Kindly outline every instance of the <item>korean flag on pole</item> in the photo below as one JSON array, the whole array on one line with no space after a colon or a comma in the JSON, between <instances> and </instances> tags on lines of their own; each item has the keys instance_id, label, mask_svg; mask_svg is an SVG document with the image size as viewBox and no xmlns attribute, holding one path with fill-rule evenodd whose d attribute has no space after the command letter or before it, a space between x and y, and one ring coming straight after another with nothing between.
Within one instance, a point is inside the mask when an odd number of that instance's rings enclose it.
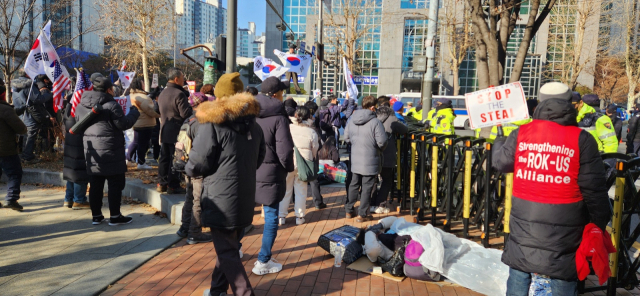
<instances>
[{"instance_id":1,"label":"korean flag on pole","mask_svg":"<svg viewBox=\"0 0 640 296\"><path fill-rule=\"evenodd\" d=\"M280 60L284 66L290 68L289 72L294 72L298 74L305 75L310 67L311 62L313 57L309 55L303 55L291 54L287 53L274 49L274 53Z\"/></svg>"},{"instance_id":2,"label":"korean flag on pole","mask_svg":"<svg viewBox=\"0 0 640 296\"><path fill-rule=\"evenodd\" d=\"M117 71L119 78L120 81L123 88L124 89L130 88L129 87L132 81L135 76L136 72L129 72Z\"/></svg>"},{"instance_id":3,"label":"korean flag on pole","mask_svg":"<svg viewBox=\"0 0 640 296\"><path fill-rule=\"evenodd\" d=\"M347 90L350 99L357 99L359 93L357 87L354 82L353 79L352 75L347 63L346 59L343 57L343 63L344 75L347 88Z\"/></svg>"},{"instance_id":4,"label":"korean flag on pole","mask_svg":"<svg viewBox=\"0 0 640 296\"><path fill-rule=\"evenodd\" d=\"M269 77L279 77L285 74L289 69L288 67L284 67L278 64L272 60L268 58L260 57L262 56L257 56L254 60L254 72L259 79L264 80Z\"/></svg>"},{"instance_id":5,"label":"korean flag on pole","mask_svg":"<svg viewBox=\"0 0 640 296\"><path fill-rule=\"evenodd\" d=\"M38 75L42 74L46 74L44 66L42 62L42 53L40 49L40 36L35 41L26 59L24 69L27 75L33 79ZM50 39L50 34L51 20L44 26L43 31L46 37Z\"/></svg>"}]
</instances>

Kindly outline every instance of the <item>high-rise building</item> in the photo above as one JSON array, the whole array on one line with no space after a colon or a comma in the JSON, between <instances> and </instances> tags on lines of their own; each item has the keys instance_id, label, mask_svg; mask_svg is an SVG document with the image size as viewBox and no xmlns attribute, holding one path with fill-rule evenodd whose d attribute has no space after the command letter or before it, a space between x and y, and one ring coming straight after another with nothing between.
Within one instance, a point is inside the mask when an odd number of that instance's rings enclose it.
<instances>
[{"instance_id":1,"label":"high-rise building","mask_svg":"<svg viewBox=\"0 0 640 296\"><path fill-rule=\"evenodd\" d=\"M177 38L177 44L178 48L184 48L198 44L209 43L214 43L217 36L221 34L226 34L226 9L222 7L222 0L184 0L177 1L178 5L181 3L183 7L178 19Z\"/></svg>"},{"instance_id":2,"label":"high-rise building","mask_svg":"<svg viewBox=\"0 0 640 296\"><path fill-rule=\"evenodd\" d=\"M238 57L253 58L257 56L263 55L263 51L260 46L264 44L264 33L260 36L256 36L256 27L254 22L248 22L248 28L237 28L237 40L236 53Z\"/></svg>"},{"instance_id":3,"label":"high-rise building","mask_svg":"<svg viewBox=\"0 0 640 296\"><path fill-rule=\"evenodd\" d=\"M361 95L386 95L409 91L420 92L423 75L412 71L414 56L427 54L425 45L427 33L429 0L366 0L370 9L363 11L358 20L359 25L366 22L368 30L358 42L357 59L357 69L351 69ZM526 58L521 80L527 96L536 99L539 87L543 80L543 71L547 70L549 63L556 62L550 43L552 39L549 21L551 15L542 25L532 42ZM317 22L318 0L271 0L277 11L292 29L297 40L304 41L309 46L317 40ZM341 38L326 20L329 13L341 13L343 0L323 0L325 4L331 4L331 9L326 5L324 9L325 17L323 37L325 42L325 57L331 64L323 69L323 93L344 91L344 84L342 76L342 58L332 46L330 41ZM445 46L446 38L439 27L436 42L436 87L441 94L452 94L453 74L443 59L447 58ZM520 42L523 37L531 4L526 0L521 5L520 17L508 45L504 74L507 79L511 74ZM273 50L286 48L288 42L276 27L281 19L268 7L266 15L266 29L265 54L274 60ZM458 80L461 94L478 90L474 49L472 47L460 67ZM316 66L305 75L311 79L305 79L305 89L315 89ZM593 76L584 71L579 78L579 84L593 87ZM443 4L454 0L440 0L440 18L445 13ZM595 46L598 42L586 42L585 47ZM596 51L584 50L591 55L595 55ZM575 0L568 0L564 2L580 2ZM341 27L345 24L333 24ZM577 18L569 18L575 22Z\"/></svg>"}]
</instances>

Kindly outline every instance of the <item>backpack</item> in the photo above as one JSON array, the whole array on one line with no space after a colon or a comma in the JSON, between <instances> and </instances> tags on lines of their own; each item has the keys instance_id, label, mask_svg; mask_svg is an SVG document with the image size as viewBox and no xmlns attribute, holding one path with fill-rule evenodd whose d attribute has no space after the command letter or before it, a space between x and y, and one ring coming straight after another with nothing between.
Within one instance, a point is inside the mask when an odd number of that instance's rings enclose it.
<instances>
[{"instance_id":1,"label":"backpack","mask_svg":"<svg viewBox=\"0 0 640 296\"><path fill-rule=\"evenodd\" d=\"M418 280L425 281L440 281L440 274L436 272L423 267L419 260L420 257L424 251L422 246L418 241L411 240L406 247L404 255L404 273L407 277Z\"/></svg>"},{"instance_id":2,"label":"backpack","mask_svg":"<svg viewBox=\"0 0 640 296\"><path fill-rule=\"evenodd\" d=\"M328 108L324 109L321 109L318 114L321 122L325 123L326 125L331 126L331 116L330 112Z\"/></svg>"},{"instance_id":3,"label":"backpack","mask_svg":"<svg viewBox=\"0 0 640 296\"><path fill-rule=\"evenodd\" d=\"M189 154L192 147L192 143L193 139L191 139L190 134L191 128L190 124L192 120L196 120L193 118L181 126L175 146L175 149L173 161L173 169L176 171L183 172L185 171L185 167L189 159Z\"/></svg>"}]
</instances>

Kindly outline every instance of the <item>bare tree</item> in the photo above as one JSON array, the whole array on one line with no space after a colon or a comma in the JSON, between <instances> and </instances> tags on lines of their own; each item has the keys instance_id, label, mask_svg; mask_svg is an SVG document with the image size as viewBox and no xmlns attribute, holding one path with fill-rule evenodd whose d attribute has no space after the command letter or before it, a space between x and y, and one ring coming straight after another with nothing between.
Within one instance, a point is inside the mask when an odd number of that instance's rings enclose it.
<instances>
[{"instance_id":1,"label":"bare tree","mask_svg":"<svg viewBox=\"0 0 640 296\"><path fill-rule=\"evenodd\" d=\"M502 85L506 57L507 45L520 17L521 0L495 0L487 1L489 6L484 6L485 1L479 0L467 0L473 27L473 32L475 37L478 81L480 89L486 88L490 85ZM533 38L555 4L557 0L529 0L530 6L523 37L520 43L510 80L511 82L519 81L530 45ZM538 13L542 2L546 2L543 9Z\"/></svg>"},{"instance_id":2,"label":"bare tree","mask_svg":"<svg viewBox=\"0 0 640 296\"><path fill-rule=\"evenodd\" d=\"M630 110L638 98L640 98L640 91L638 90L640 83L640 46L638 33L640 12L640 0L620 0L616 2L618 6L617 15L620 15L616 18L622 35L618 40L622 40L623 46L623 58L626 75L628 80L627 97L627 108Z\"/></svg>"},{"instance_id":3,"label":"bare tree","mask_svg":"<svg viewBox=\"0 0 640 296\"><path fill-rule=\"evenodd\" d=\"M145 90L149 92L151 79L148 72L152 67L150 60L162 50L163 45L169 42L171 37L167 32L172 32L173 20L172 14L173 2L168 0L122 0L118 1L98 1L98 10L101 15L106 16L102 21L110 31L105 32L105 37L109 43L106 51L112 57L112 62L116 64L125 59L129 68L133 69L142 70L145 83Z\"/></svg>"},{"instance_id":4,"label":"bare tree","mask_svg":"<svg viewBox=\"0 0 640 296\"><path fill-rule=\"evenodd\" d=\"M625 69L625 64L621 56L605 56L599 58L596 63L594 76L595 80L594 91L599 97L614 103L625 102L627 98L628 82Z\"/></svg>"},{"instance_id":5,"label":"bare tree","mask_svg":"<svg viewBox=\"0 0 640 296\"><path fill-rule=\"evenodd\" d=\"M365 42L371 42L375 34L380 34L375 32L375 28L380 25L380 15L376 15L375 10L379 1L373 0L344 0L337 4L326 14L325 21L325 25L329 31L327 43L331 44L331 50L335 50L339 56L345 57L350 70L355 74L359 74L363 71L363 67L356 62Z\"/></svg>"},{"instance_id":6,"label":"bare tree","mask_svg":"<svg viewBox=\"0 0 640 296\"><path fill-rule=\"evenodd\" d=\"M587 67L594 65L597 47L594 42L594 37L597 38L597 34L589 34L588 28L590 23L597 20L602 2L601 0L558 0L549 17L550 34L549 35L549 53L553 62L549 63L545 75L547 79L560 81L574 90L578 85L578 78L584 72L593 72L591 71L585 71ZM606 54L601 50L600 55Z\"/></svg>"},{"instance_id":7,"label":"bare tree","mask_svg":"<svg viewBox=\"0 0 640 296\"><path fill-rule=\"evenodd\" d=\"M469 10L465 8L465 2L462 0L453 0L451 1L446 1L444 5L446 11L443 18L442 25L446 48L447 58L443 58L453 73L453 95L458 95L460 87L459 84L459 69L461 64L464 60L470 47L473 45L472 24L469 20Z\"/></svg>"}]
</instances>

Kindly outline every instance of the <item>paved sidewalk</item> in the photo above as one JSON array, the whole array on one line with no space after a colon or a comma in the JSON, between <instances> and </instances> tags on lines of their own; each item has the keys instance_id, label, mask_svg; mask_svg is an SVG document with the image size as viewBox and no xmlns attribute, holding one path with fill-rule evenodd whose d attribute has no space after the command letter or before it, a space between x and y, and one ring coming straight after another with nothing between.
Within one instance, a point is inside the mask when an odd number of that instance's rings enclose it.
<instances>
[{"instance_id":1,"label":"paved sidewalk","mask_svg":"<svg viewBox=\"0 0 640 296\"><path fill-rule=\"evenodd\" d=\"M143 205L122 205L122 212L134 218L131 224L109 227L107 222L97 226L91 225L91 210L73 210L62 207L64 196L64 189L59 187L51 188L24 186L20 202L25 208L23 212L18 212L8 209L0 209L0 295L91 295L96 294L177 241L175 233L177 226L171 225L167 219L154 215L152 209ZM103 213L108 216L108 205L104 197ZM0 186L0 192L4 194L6 185Z\"/></svg>"}]
</instances>

